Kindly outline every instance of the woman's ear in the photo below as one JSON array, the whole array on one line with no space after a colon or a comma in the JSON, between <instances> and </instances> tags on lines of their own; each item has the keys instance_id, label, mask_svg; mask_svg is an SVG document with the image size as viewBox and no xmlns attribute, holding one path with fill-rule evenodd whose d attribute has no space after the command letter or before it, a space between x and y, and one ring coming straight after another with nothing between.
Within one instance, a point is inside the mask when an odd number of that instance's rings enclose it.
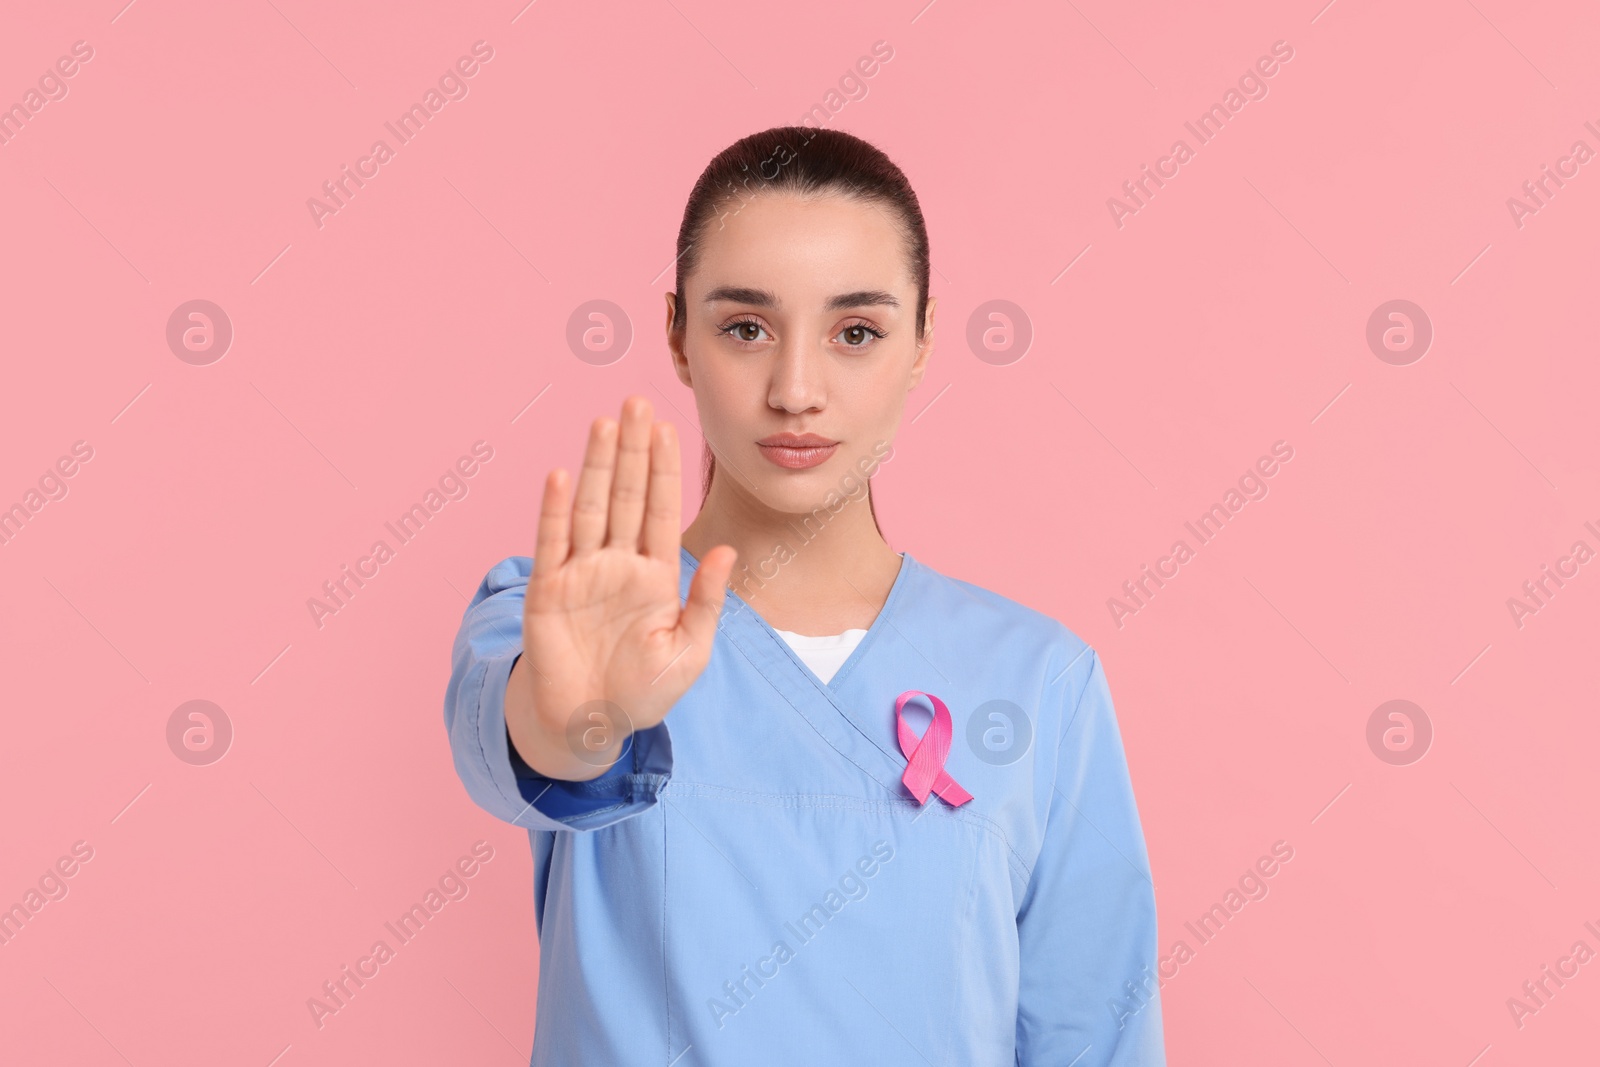
<instances>
[{"instance_id":1,"label":"woman's ear","mask_svg":"<svg viewBox=\"0 0 1600 1067\"><path fill-rule=\"evenodd\" d=\"M675 373L683 385L692 386L687 358L683 350L683 342L686 336L686 331L677 331L673 329L676 310L676 296L672 291L665 294L666 306L666 339Z\"/></svg>"},{"instance_id":2,"label":"woman's ear","mask_svg":"<svg viewBox=\"0 0 1600 1067\"><path fill-rule=\"evenodd\" d=\"M920 382L924 374L934 346L934 315L937 298L931 297L926 308L924 331L922 339L918 344L918 351L912 367L908 385L908 391L915 388Z\"/></svg>"}]
</instances>

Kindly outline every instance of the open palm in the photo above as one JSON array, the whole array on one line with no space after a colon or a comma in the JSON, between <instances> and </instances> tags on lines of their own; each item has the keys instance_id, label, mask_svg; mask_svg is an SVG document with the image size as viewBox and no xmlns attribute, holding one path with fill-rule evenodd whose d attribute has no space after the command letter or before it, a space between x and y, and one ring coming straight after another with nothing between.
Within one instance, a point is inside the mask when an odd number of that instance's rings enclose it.
<instances>
[{"instance_id":1,"label":"open palm","mask_svg":"<svg viewBox=\"0 0 1600 1067\"><path fill-rule=\"evenodd\" d=\"M681 477L676 433L669 423L654 423L648 399L632 396L624 403L620 423L603 417L593 422L574 501L564 469L552 471L545 482L533 568L525 594L522 653L508 685L507 727L521 755L535 770L554 778L581 780L598 776L618 757L629 732L659 724L707 665L736 552L726 545L708 551L692 580L686 604L679 606Z\"/></svg>"}]
</instances>

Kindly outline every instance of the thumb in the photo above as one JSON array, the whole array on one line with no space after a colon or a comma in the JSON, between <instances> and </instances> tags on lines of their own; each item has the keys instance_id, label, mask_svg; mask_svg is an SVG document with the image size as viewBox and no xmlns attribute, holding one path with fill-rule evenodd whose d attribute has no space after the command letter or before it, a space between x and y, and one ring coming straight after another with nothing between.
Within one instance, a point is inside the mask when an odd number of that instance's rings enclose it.
<instances>
[{"instance_id":1,"label":"thumb","mask_svg":"<svg viewBox=\"0 0 1600 1067\"><path fill-rule=\"evenodd\" d=\"M689 592L679 620L679 629L689 641L698 647L709 649L713 643L715 633L726 597L727 583L737 557L737 551L730 546L722 545L711 549L701 563L691 581Z\"/></svg>"}]
</instances>

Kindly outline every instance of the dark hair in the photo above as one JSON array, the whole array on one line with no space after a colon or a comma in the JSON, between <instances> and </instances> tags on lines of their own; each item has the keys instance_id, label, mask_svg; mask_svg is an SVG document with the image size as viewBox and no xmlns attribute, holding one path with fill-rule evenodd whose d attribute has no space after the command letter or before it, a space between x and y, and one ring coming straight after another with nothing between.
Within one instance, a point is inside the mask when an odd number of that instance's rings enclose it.
<instances>
[{"instance_id":1,"label":"dark hair","mask_svg":"<svg viewBox=\"0 0 1600 1067\"><path fill-rule=\"evenodd\" d=\"M918 294L915 339L922 341L929 290L930 258L926 227L918 200L904 172L879 148L844 131L796 126L779 126L746 136L717 154L700 175L689 195L677 240L675 307L671 331L681 339L686 329L687 307L683 280L699 265L699 241L708 227L742 200L768 192L788 192L803 195L839 194L889 206L905 237ZM708 444L703 452L703 506L709 491L716 464ZM876 525L868 481L868 504Z\"/></svg>"}]
</instances>

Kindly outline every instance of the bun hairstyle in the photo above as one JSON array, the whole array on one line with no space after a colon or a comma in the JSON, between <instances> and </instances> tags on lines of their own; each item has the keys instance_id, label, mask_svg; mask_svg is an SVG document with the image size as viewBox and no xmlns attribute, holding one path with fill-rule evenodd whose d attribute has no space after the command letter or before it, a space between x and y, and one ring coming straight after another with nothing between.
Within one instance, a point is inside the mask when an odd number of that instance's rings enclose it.
<instances>
[{"instance_id":1,"label":"bun hairstyle","mask_svg":"<svg viewBox=\"0 0 1600 1067\"><path fill-rule=\"evenodd\" d=\"M699 242L714 224L720 229L724 219L741 209L745 201L770 191L803 195L841 195L885 206L901 228L918 292L914 336L921 343L929 291L930 257L926 227L917 197L903 171L885 153L863 139L839 130L798 126L779 126L746 136L718 153L700 175L688 197L677 241L675 308L671 331L680 342L686 329L685 279L699 264ZM703 504L708 497L716 462L707 443L702 460ZM869 481L867 499L872 511Z\"/></svg>"}]
</instances>

